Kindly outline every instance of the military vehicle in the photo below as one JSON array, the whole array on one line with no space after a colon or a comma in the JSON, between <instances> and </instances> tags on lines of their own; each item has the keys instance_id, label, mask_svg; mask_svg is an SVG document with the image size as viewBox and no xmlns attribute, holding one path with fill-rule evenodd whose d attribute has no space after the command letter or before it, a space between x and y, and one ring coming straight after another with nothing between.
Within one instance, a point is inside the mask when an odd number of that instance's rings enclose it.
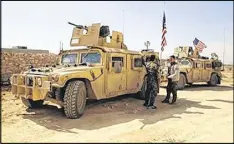
<instances>
[{"instance_id":1,"label":"military vehicle","mask_svg":"<svg viewBox=\"0 0 234 144\"><path fill-rule=\"evenodd\" d=\"M222 76L221 73L222 62L220 61L214 53L212 53L212 57L210 59L207 57L201 56L199 55L199 51L196 49L193 50L193 47L189 46L179 46L174 49L174 54L177 58L177 63L179 64L180 72L180 78L178 84L178 89L182 89L184 88L186 84L192 85L194 83L206 82L208 84L212 86L214 86L221 83Z\"/></svg>"},{"instance_id":2,"label":"military vehicle","mask_svg":"<svg viewBox=\"0 0 234 144\"><path fill-rule=\"evenodd\" d=\"M126 45L124 43L124 38L122 33L116 31L112 31L112 35L110 36L109 26L103 26L99 23L92 24L91 26L85 26L68 23L74 26L71 40L70 41L70 46L76 49L65 50L61 51L58 58L57 65L39 68L34 68L31 66L28 71L12 75L11 81L12 87L12 93L21 97L22 100L25 105L32 108L37 108L42 106L45 100L51 101L63 107L64 108L64 112L67 118L79 118L83 115L85 108L87 99L95 99L97 100L104 99L126 94L135 94L140 98L144 100L146 88L146 70L142 63L142 56L141 52L128 50ZM108 36L110 40L108 43Z\"/></svg>"},{"instance_id":3,"label":"military vehicle","mask_svg":"<svg viewBox=\"0 0 234 144\"><path fill-rule=\"evenodd\" d=\"M164 83L167 82L168 78L167 80L168 72L168 68L169 64L168 66L169 62L170 61L166 61L161 59L161 64L160 62L161 68L160 66L161 70L161 78L160 83Z\"/></svg>"}]
</instances>

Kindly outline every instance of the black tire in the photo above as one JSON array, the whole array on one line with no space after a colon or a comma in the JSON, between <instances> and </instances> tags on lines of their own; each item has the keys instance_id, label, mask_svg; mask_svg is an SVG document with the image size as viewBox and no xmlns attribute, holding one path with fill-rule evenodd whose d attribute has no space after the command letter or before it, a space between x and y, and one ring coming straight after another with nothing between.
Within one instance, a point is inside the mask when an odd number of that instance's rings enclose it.
<instances>
[{"instance_id":1,"label":"black tire","mask_svg":"<svg viewBox=\"0 0 234 144\"><path fill-rule=\"evenodd\" d=\"M43 107L43 105L44 101L42 100L33 101L32 99L28 99L21 97L21 101L22 101L24 105L30 108L39 108Z\"/></svg>"},{"instance_id":2,"label":"black tire","mask_svg":"<svg viewBox=\"0 0 234 144\"><path fill-rule=\"evenodd\" d=\"M64 112L67 118L76 119L76 118L80 118L83 114L85 109L86 103L86 90L85 83L81 81L71 81L67 86L65 91L64 98Z\"/></svg>"},{"instance_id":3,"label":"black tire","mask_svg":"<svg viewBox=\"0 0 234 144\"><path fill-rule=\"evenodd\" d=\"M212 86L216 86L218 82L218 78L216 74L212 74L209 82L208 81L208 85Z\"/></svg>"},{"instance_id":4,"label":"black tire","mask_svg":"<svg viewBox=\"0 0 234 144\"><path fill-rule=\"evenodd\" d=\"M188 83L190 87L191 85L192 87L193 83L189 83Z\"/></svg>"},{"instance_id":5,"label":"black tire","mask_svg":"<svg viewBox=\"0 0 234 144\"><path fill-rule=\"evenodd\" d=\"M63 97L64 93L64 89L55 89L54 94L56 99L60 99L58 100L63 101L64 100Z\"/></svg>"},{"instance_id":6,"label":"black tire","mask_svg":"<svg viewBox=\"0 0 234 144\"><path fill-rule=\"evenodd\" d=\"M186 78L184 74L180 74L180 77L178 83L178 89L180 90L184 89L186 82Z\"/></svg>"},{"instance_id":7,"label":"black tire","mask_svg":"<svg viewBox=\"0 0 234 144\"><path fill-rule=\"evenodd\" d=\"M142 100L145 100L146 93L147 87L147 78L145 77L141 90L137 93L137 97Z\"/></svg>"}]
</instances>

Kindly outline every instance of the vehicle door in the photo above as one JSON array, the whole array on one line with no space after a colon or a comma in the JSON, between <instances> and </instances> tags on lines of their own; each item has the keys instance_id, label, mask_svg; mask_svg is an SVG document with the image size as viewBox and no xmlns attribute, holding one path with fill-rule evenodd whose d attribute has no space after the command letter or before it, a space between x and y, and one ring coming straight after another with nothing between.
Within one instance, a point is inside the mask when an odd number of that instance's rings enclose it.
<instances>
[{"instance_id":1,"label":"vehicle door","mask_svg":"<svg viewBox=\"0 0 234 144\"><path fill-rule=\"evenodd\" d=\"M106 92L108 97L112 97L120 94L117 93L120 93L124 91L126 91L126 54L118 53L112 53L111 55L110 53L109 64L109 70L107 76L107 87Z\"/></svg>"},{"instance_id":2,"label":"vehicle door","mask_svg":"<svg viewBox=\"0 0 234 144\"><path fill-rule=\"evenodd\" d=\"M143 65L141 56L139 55L128 55L128 60L129 58L130 62L127 66L127 90L133 90L133 91L137 89L141 88L142 82L143 84L144 75L146 72L147 71L143 69L145 69Z\"/></svg>"},{"instance_id":3,"label":"vehicle door","mask_svg":"<svg viewBox=\"0 0 234 144\"><path fill-rule=\"evenodd\" d=\"M193 82L200 82L202 78L202 71L203 65L201 61L196 61L194 62L195 66L194 64L193 75Z\"/></svg>"},{"instance_id":4,"label":"vehicle door","mask_svg":"<svg viewBox=\"0 0 234 144\"><path fill-rule=\"evenodd\" d=\"M192 82L192 79L191 79L193 75L193 61L191 61L187 59L183 60L181 60L180 63L180 70L182 70L182 72L185 72L187 77L188 83Z\"/></svg>"},{"instance_id":5,"label":"vehicle door","mask_svg":"<svg viewBox=\"0 0 234 144\"><path fill-rule=\"evenodd\" d=\"M207 61L208 62L204 62L204 67L202 76L202 80L205 82L209 81L211 74L212 70L212 66L211 62Z\"/></svg>"}]
</instances>

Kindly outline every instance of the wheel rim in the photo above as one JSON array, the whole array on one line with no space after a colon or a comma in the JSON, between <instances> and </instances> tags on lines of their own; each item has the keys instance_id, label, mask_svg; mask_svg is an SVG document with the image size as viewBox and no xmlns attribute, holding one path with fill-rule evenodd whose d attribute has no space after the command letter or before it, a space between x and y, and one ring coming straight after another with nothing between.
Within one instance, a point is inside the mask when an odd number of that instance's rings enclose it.
<instances>
[{"instance_id":1,"label":"wheel rim","mask_svg":"<svg viewBox=\"0 0 234 144\"><path fill-rule=\"evenodd\" d=\"M185 77L181 76L178 84L181 88L182 87L184 86L184 78Z\"/></svg>"},{"instance_id":2,"label":"wheel rim","mask_svg":"<svg viewBox=\"0 0 234 144\"><path fill-rule=\"evenodd\" d=\"M77 102L76 100L77 106L77 110L81 113L83 109L83 105L84 101L83 101L85 96L85 92L84 89L81 89L78 94L77 97Z\"/></svg>"},{"instance_id":3,"label":"wheel rim","mask_svg":"<svg viewBox=\"0 0 234 144\"><path fill-rule=\"evenodd\" d=\"M216 84L217 78L216 76L213 76L212 80L212 84Z\"/></svg>"}]
</instances>

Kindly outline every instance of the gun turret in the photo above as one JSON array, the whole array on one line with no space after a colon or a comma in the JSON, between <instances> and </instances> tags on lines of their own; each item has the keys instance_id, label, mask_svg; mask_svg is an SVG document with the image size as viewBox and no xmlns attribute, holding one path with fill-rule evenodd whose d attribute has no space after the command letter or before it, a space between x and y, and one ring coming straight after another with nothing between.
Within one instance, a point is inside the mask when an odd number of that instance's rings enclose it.
<instances>
[{"instance_id":1,"label":"gun turret","mask_svg":"<svg viewBox=\"0 0 234 144\"><path fill-rule=\"evenodd\" d=\"M194 50L192 46L180 46L175 48L174 49L174 54L177 58L181 58L185 57L184 58L188 57L195 58L199 58L200 54L199 56L199 51L195 48Z\"/></svg>"},{"instance_id":2,"label":"gun turret","mask_svg":"<svg viewBox=\"0 0 234 144\"><path fill-rule=\"evenodd\" d=\"M101 26L101 24L99 23L95 23L90 26L86 27L88 26L77 25L70 22L67 23L76 27L73 28L72 37L70 42L70 46L100 46L114 48L127 49L127 46L124 44L123 39L123 34L120 32L116 31L112 31L112 35L110 35L110 33L109 26ZM107 42L108 38L110 39L110 42ZM88 32L84 32L85 29Z\"/></svg>"},{"instance_id":3,"label":"gun turret","mask_svg":"<svg viewBox=\"0 0 234 144\"><path fill-rule=\"evenodd\" d=\"M67 23L71 25L72 25L79 29L84 29L88 31L88 27L87 26L77 25L73 23L69 22Z\"/></svg>"}]
</instances>

